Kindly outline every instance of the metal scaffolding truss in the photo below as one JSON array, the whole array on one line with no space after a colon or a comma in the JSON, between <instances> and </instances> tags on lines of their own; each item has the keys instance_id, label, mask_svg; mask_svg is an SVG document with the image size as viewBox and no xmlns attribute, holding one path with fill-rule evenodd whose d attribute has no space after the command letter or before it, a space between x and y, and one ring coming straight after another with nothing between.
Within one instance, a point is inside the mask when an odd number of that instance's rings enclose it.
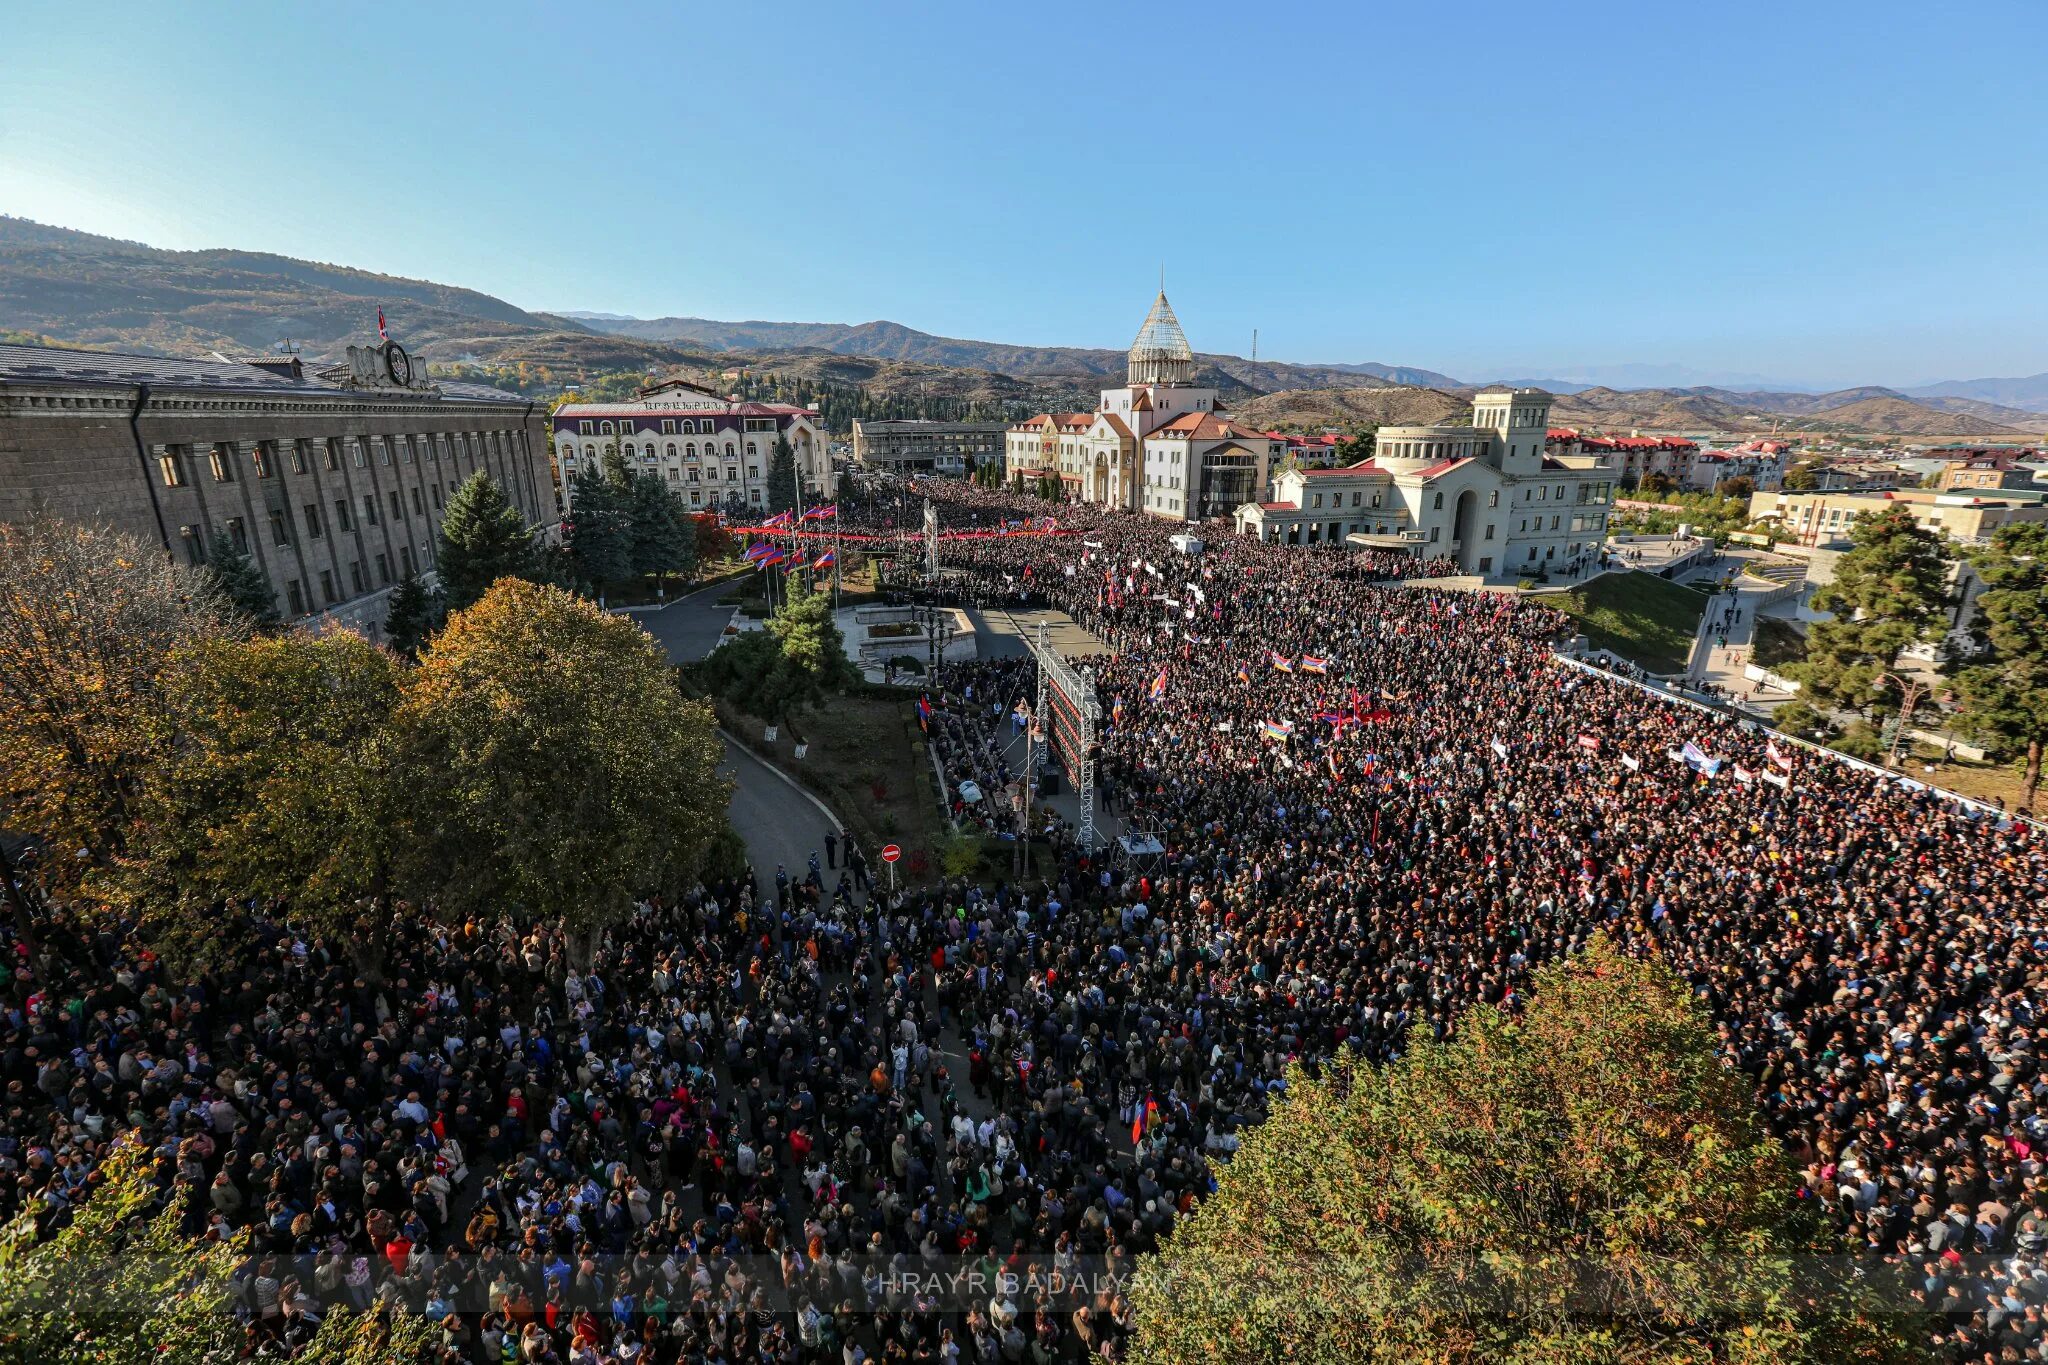
<instances>
[{"instance_id":1,"label":"metal scaffolding truss","mask_svg":"<svg viewBox=\"0 0 2048 1365\"><path fill-rule=\"evenodd\" d=\"M1099 743L1101 712L1093 682L1084 677L1050 646L1046 622L1039 622L1030 646L1039 666L1039 685L1036 716L1049 725L1048 736L1058 731L1054 723L1062 703L1074 719L1074 732L1065 759L1078 801L1077 837L1084 852L1092 853L1096 845L1094 816L1095 754ZM1033 745L1028 772L1035 773L1037 756Z\"/></svg>"}]
</instances>

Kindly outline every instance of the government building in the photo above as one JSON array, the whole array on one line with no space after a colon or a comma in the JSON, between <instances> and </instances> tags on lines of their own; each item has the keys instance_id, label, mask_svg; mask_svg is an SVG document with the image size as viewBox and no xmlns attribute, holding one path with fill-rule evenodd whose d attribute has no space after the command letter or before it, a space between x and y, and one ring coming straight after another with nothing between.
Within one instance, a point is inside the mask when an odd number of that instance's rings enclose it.
<instances>
[{"instance_id":1,"label":"government building","mask_svg":"<svg viewBox=\"0 0 2048 1365\"><path fill-rule=\"evenodd\" d=\"M1008 428L1004 453L1007 480L1016 484L1056 477L1065 500L1120 508L1170 520L1193 521L1230 514L1242 504L1255 502L1264 488L1282 443L1228 418L1215 390L1194 384L1194 356L1162 290L1127 355L1127 385L1102 391L1095 412L1044 413Z\"/></svg>"},{"instance_id":2,"label":"government building","mask_svg":"<svg viewBox=\"0 0 2048 1365\"><path fill-rule=\"evenodd\" d=\"M1406 551L1421 559L1452 558L1466 574L1495 578L1522 577L1570 566L1596 554L1605 539L1614 491L1614 467L1603 452L1581 450L1573 440L1553 442L1548 422L1552 396L1539 388L1485 390L1474 397L1472 424L1465 426L1381 426L1372 458L1349 466L1284 470L1274 479L1274 499L1237 508L1234 519L1238 531L1272 543L1337 544Z\"/></svg>"},{"instance_id":3,"label":"government building","mask_svg":"<svg viewBox=\"0 0 2048 1365\"><path fill-rule=\"evenodd\" d=\"M1000 463L1004 457L1008 427L1002 423L980 423L927 420L860 420L853 424L853 460L864 468L895 474L933 474L958 478L982 466Z\"/></svg>"},{"instance_id":4,"label":"government building","mask_svg":"<svg viewBox=\"0 0 2048 1365\"><path fill-rule=\"evenodd\" d=\"M675 487L690 507L741 515L765 511L771 460L778 436L790 443L802 497L808 502L826 502L834 496L835 480L826 439L815 411L789 405L735 400L681 379L670 379L641 390L629 403L566 404L554 413L553 430L561 500L565 511L571 507L574 480L583 469L603 469L604 456L615 448L631 469L659 477Z\"/></svg>"},{"instance_id":5,"label":"government building","mask_svg":"<svg viewBox=\"0 0 2048 1365\"><path fill-rule=\"evenodd\" d=\"M183 563L201 564L211 537L222 532L265 572L286 619L326 616L377 635L392 586L409 573L432 576L446 501L472 472L487 471L536 533L551 531L559 521L547 466L545 427L532 401L482 385L430 380L402 347L387 340L373 347L349 347L347 363L310 369L296 355L196 360L36 346L0 345L0 522L20 522L37 510L126 531Z\"/></svg>"}]
</instances>

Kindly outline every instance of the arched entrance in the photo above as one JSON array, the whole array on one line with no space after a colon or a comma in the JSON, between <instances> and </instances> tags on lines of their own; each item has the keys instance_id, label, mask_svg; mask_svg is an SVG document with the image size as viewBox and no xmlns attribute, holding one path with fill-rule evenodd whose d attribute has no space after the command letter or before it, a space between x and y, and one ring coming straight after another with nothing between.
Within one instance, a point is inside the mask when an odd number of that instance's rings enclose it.
<instances>
[{"instance_id":1,"label":"arched entrance","mask_svg":"<svg viewBox=\"0 0 2048 1365\"><path fill-rule=\"evenodd\" d=\"M1475 564L1478 548L1474 541L1477 503L1476 490L1468 489L1459 494L1455 506L1451 540L1457 545L1456 556L1461 567L1469 573Z\"/></svg>"}]
</instances>

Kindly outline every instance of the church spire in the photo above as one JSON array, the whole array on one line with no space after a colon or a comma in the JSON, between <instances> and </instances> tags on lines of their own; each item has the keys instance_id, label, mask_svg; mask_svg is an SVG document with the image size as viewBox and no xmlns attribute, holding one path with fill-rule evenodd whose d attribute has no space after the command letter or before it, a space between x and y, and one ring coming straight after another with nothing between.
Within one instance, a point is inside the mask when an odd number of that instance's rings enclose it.
<instances>
[{"instance_id":1,"label":"church spire","mask_svg":"<svg viewBox=\"0 0 2048 1365\"><path fill-rule=\"evenodd\" d=\"M1146 317L1127 357L1127 380L1131 385L1156 384L1171 387L1189 385L1193 376L1193 353L1162 288Z\"/></svg>"}]
</instances>

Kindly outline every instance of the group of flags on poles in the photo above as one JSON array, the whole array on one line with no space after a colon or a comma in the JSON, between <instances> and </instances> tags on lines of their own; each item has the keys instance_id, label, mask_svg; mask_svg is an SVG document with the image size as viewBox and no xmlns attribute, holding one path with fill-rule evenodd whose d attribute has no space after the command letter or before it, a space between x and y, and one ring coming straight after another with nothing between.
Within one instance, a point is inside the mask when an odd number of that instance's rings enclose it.
<instances>
[{"instance_id":1,"label":"group of flags on poles","mask_svg":"<svg viewBox=\"0 0 2048 1365\"><path fill-rule=\"evenodd\" d=\"M813 560L806 554L792 555L790 552L766 542L758 542L744 553L744 558L759 568L765 569L772 566L781 566L785 572L793 573L806 569L819 570L832 568L836 563L835 551L828 550Z\"/></svg>"}]
</instances>

